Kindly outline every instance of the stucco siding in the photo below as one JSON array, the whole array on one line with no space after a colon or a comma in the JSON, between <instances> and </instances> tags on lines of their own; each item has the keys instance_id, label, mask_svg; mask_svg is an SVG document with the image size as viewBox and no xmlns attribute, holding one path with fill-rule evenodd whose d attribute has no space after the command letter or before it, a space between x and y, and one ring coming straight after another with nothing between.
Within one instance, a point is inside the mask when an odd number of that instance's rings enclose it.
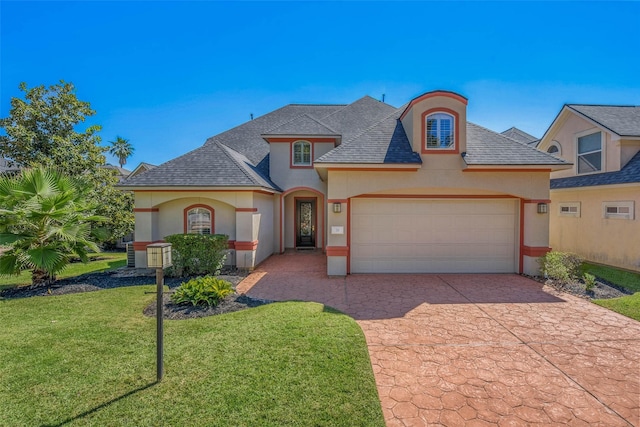
<instances>
[{"instance_id":1,"label":"stucco siding","mask_svg":"<svg viewBox=\"0 0 640 427\"><path fill-rule=\"evenodd\" d=\"M601 187L597 188L562 190L555 190L551 192L550 221L550 245L555 250L574 252L588 260L609 265L640 271L640 221L638 217L640 206L640 184L621 188ZM634 219L612 219L604 218L603 211L603 205L604 201L634 201L635 211ZM558 213L562 202L568 203L573 202L580 202L580 217L562 216Z\"/></svg>"},{"instance_id":2,"label":"stucco siding","mask_svg":"<svg viewBox=\"0 0 640 427\"><path fill-rule=\"evenodd\" d=\"M317 173L313 167L303 168L291 168L291 143L270 143L270 175L273 182L284 190L296 187L309 187L324 192L325 185L320 179ZM335 147L333 143L313 143L313 154L314 160L325 154Z\"/></svg>"},{"instance_id":3,"label":"stucco siding","mask_svg":"<svg viewBox=\"0 0 640 427\"><path fill-rule=\"evenodd\" d=\"M256 263L260 263L273 253L274 241L274 207L273 198L277 196L268 196L258 194L254 196L254 207L258 209L253 218L254 220L254 240L258 240L258 244L256 256Z\"/></svg>"},{"instance_id":4,"label":"stucco siding","mask_svg":"<svg viewBox=\"0 0 640 427\"><path fill-rule=\"evenodd\" d=\"M216 200L205 198L181 198L158 205L159 213L158 230L157 235L161 238L174 234L181 234L185 232L184 225L184 209L193 205L204 205L214 209L214 234L226 234L230 240L235 240L235 208L225 203L220 202Z\"/></svg>"}]
</instances>

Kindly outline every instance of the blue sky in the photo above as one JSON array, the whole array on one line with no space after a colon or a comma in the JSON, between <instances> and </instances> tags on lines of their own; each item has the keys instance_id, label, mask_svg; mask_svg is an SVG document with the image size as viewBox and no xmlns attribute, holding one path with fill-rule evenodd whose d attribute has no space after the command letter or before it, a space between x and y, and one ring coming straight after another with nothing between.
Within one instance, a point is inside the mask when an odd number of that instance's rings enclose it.
<instances>
[{"instance_id":1,"label":"blue sky","mask_svg":"<svg viewBox=\"0 0 640 427\"><path fill-rule=\"evenodd\" d=\"M126 166L132 168L142 161L159 164L202 145L205 139L248 120L252 112L257 117L289 103L349 103L367 94L379 100L384 92L388 103L399 106L424 92L440 89L456 91L469 99L468 120L499 132L514 126L541 137L564 103L640 104L640 36L637 30L640 2L213 2L99 1L75 2L0 1L0 117L8 116L11 97L20 96L18 85L23 80L30 86L55 83L61 79L75 83L79 99L89 101L97 113L90 122L102 125L103 145L119 136L129 139L137 150Z\"/></svg>"}]
</instances>

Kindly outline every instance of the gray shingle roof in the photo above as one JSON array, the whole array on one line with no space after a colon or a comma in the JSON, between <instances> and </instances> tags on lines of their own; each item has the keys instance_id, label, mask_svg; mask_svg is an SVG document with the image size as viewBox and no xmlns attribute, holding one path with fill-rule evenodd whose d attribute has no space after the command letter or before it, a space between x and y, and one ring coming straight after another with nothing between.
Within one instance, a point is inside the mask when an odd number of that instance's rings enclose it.
<instances>
[{"instance_id":1,"label":"gray shingle roof","mask_svg":"<svg viewBox=\"0 0 640 427\"><path fill-rule=\"evenodd\" d=\"M572 164L541 151L527 144L518 142L501 134L472 123L467 123L467 150L464 159L468 165L567 165Z\"/></svg>"},{"instance_id":2,"label":"gray shingle roof","mask_svg":"<svg viewBox=\"0 0 640 427\"><path fill-rule=\"evenodd\" d=\"M303 115L296 117L289 121L265 132L263 135L332 135L339 136L340 134L326 125L315 119L307 114L303 114Z\"/></svg>"},{"instance_id":3,"label":"gray shingle roof","mask_svg":"<svg viewBox=\"0 0 640 427\"><path fill-rule=\"evenodd\" d=\"M399 119L403 109L398 109L377 123L321 157L315 161L316 164L329 163L342 163L351 164L355 163L366 164L422 164L420 156L412 150L411 144Z\"/></svg>"},{"instance_id":4,"label":"gray shingle roof","mask_svg":"<svg viewBox=\"0 0 640 427\"><path fill-rule=\"evenodd\" d=\"M394 112L396 108L367 96L365 96L341 109L321 118L321 122L341 133L343 141L347 141Z\"/></svg>"},{"instance_id":5,"label":"gray shingle roof","mask_svg":"<svg viewBox=\"0 0 640 427\"><path fill-rule=\"evenodd\" d=\"M615 106L593 105L569 104L565 106L589 118L609 130L621 136L640 136L640 106Z\"/></svg>"},{"instance_id":6,"label":"gray shingle roof","mask_svg":"<svg viewBox=\"0 0 640 427\"><path fill-rule=\"evenodd\" d=\"M636 183L640 184L640 151L619 171L577 176L562 178L551 179L550 184L551 189L571 188L606 185L621 184Z\"/></svg>"},{"instance_id":7,"label":"gray shingle roof","mask_svg":"<svg viewBox=\"0 0 640 427\"><path fill-rule=\"evenodd\" d=\"M501 134L517 141L523 143L532 145L538 143L539 139L515 127L511 127L510 129L501 132Z\"/></svg>"},{"instance_id":8,"label":"gray shingle roof","mask_svg":"<svg viewBox=\"0 0 640 427\"><path fill-rule=\"evenodd\" d=\"M188 153L123 182L121 186L191 186L200 187L207 186L214 187L237 186L260 187L278 190L280 189L267 178L243 155L220 143L212 142Z\"/></svg>"}]
</instances>

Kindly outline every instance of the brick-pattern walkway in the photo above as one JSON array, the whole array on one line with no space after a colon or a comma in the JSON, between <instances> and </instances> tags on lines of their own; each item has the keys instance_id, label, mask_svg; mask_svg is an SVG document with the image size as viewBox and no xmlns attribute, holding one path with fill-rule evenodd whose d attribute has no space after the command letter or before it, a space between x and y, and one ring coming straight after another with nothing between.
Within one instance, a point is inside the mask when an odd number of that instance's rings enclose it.
<instances>
[{"instance_id":1,"label":"brick-pattern walkway","mask_svg":"<svg viewBox=\"0 0 640 427\"><path fill-rule=\"evenodd\" d=\"M640 323L570 295L556 293L536 282L517 275L354 275L343 278L327 278L325 257L320 253L295 252L271 257L239 285L239 290L255 297L276 300L294 299L320 302L348 313L358 321L365 334L387 426L462 425L497 425L501 426L566 425L640 426Z\"/></svg>"}]
</instances>

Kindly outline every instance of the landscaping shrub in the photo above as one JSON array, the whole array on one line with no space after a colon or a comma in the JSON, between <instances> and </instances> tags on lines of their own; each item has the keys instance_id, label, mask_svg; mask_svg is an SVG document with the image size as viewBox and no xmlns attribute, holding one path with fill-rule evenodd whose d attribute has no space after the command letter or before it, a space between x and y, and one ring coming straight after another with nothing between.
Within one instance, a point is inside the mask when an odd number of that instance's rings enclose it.
<instances>
[{"instance_id":1,"label":"landscaping shrub","mask_svg":"<svg viewBox=\"0 0 640 427\"><path fill-rule=\"evenodd\" d=\"M172 257L173 267L167 270L167 275L175 277L182 277L198 275L218 274L224 263L226 257L228 246L228 236L219 234L213 235L187 234L178 234L165 237L165 241L172 244Z\"/></svg>"},{"instance_id":2,"label":"landscaping shrub","mask_svg":"<svg viewBox=\"0 0 640 427\"><path fill-rule=\"evenodd\" d=\"M576 254L556 251L550 251L545 256L540 258L541 269L545 277L565 283L575 281L580 275L580 267L582 263L582 259L578 256Z\"/></svg>"},{"instance_id":3,"label":"landscaping shrub","mask_svg":"<svg viewBox=\"0 0 640 427\"><path fill-rule=\"evenodd\" d=\"M585 284L585 290L588 292L592 291L595 286L596 282L596 277L593 275L589 273L584 273L583 276L583 280Z\"/></svg>"},{"instance_id":4,"label":"landscaping shrub","mask_svg":"<svg viewBox=\"0 0 640 427\"><path fill-rule=\"evenodd\" d=\"M186 303L190 303L195 306L200 305L216 306L225 296L235 293L230 282L210 276L196 278L183 283L179 286L171 297L174 302L178 304Z\"/></svg>"}]
</instances>

